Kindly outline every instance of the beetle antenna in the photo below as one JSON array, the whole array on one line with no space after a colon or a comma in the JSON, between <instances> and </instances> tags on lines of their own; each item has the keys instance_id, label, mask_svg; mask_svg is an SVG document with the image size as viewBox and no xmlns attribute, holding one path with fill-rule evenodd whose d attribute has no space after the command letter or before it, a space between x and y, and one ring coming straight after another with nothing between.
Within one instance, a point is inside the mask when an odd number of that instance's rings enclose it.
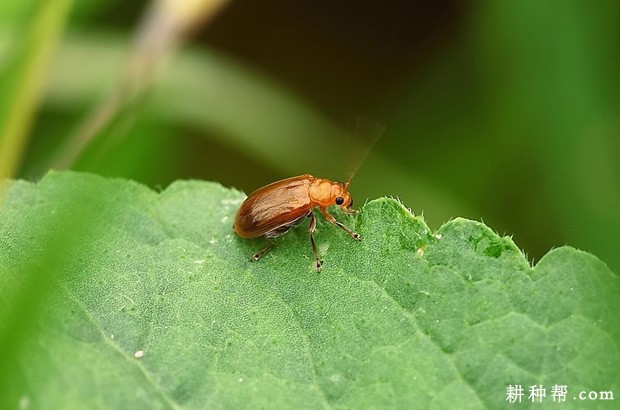
<instances>
[{"instance_id":1,"label":"beetle antenna","mask_svg":"<svg viewBox=\"0 0 620 410\"><path fill-rule=\"evenodd\" d=\"M354 152L347 177L345 187L348 187L351 180L355 175L359 168L370 152L373 147L385 130L385 126L375 119L366 116L358 115L353 123L349 125L351 138L354 138Z\"/></svg>"}]
</instances>

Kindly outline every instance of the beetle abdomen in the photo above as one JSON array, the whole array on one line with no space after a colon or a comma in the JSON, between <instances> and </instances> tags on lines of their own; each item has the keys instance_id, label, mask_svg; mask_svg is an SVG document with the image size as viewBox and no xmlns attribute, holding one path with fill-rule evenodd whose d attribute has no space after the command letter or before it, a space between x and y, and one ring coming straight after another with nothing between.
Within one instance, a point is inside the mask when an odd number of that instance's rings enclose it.
<instances>
[{"instance_id":1,"label":"beetle abdomen","mask_svg":"<svg viewBox=\"0 0 620 410\"><path fill-rule=\"evenodd\" d=\"M250 194L243 203L237 213L235 220L234 228L238 235L245 238L253 238L265 235L282 227L286 227L285 231L274 236L278 236L286 232L296 222L301 220L312 207L308 191L312 176L304 175L279 181L264 187Z\"/></svg>"}]
</instances>

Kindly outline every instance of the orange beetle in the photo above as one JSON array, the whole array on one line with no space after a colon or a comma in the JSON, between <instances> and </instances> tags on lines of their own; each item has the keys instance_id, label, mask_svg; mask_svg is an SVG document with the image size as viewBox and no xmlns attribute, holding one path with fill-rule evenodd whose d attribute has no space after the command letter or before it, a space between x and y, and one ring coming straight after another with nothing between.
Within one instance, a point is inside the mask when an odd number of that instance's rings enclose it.
<instances>
[{"instance_id":1,"label":"orange beetle","mask_svg":"<svg viewBox=\"0 0 620 410\"><path fill-rule=\"evenodd\" d=\"M250 194L242 204L235 217L234 230L242 238L255 238L263 236L268 240L283 235L288 232L290 228L300 224L306 217L310 218L308 232L315 258L316 271L320 271L321 265L313 233L316 227L316 219L313 212L314 207L318 207L327 221L338 226L356 240L361 240L360 236L338 221L327 211L327 207L334 205L340 206L343 211L348 214L354 214L358 212L351 209L353 202L348 190L349 183L340 183L306 174L275 182L259 189ZM275 246L271 242L267 247L252 255L251 260L256 261Z\"/></svg>"},{"instance_id":2,"label":"orange beetle","mask_svg":"<svg viewBox=\"0 0 620 410\"><path fill-rule=\"evenodd\" d=\"M313 211L317 206L327 221L339 227L356 240L361 240L361 236L336 220L326 209L331 205L339 206L346 214L355 214L359 211L352 210L353 200L349 193L349 184L363 160L384 130L384 126L369 117L357 116L355 123L350 125L354 126L353 133L358 137L362 137L367 143L362 145L350 144L352 153L356 154L357 161L353 162L346 183L336 182L306 174L281 180L260 188L249 195L241 205L235 217L234 230L242 238L250 238L265 237L268 241L285 234L293 227L301 224L306 217L310 219L308 232L314 255L316 271L320 271L322 263L319 258L316 244L313 234L316 227L316 219ZM274 244L269 241L269 245L253 255L250 260L256 261L273 248Z\"/></svg>"}]
</instances>

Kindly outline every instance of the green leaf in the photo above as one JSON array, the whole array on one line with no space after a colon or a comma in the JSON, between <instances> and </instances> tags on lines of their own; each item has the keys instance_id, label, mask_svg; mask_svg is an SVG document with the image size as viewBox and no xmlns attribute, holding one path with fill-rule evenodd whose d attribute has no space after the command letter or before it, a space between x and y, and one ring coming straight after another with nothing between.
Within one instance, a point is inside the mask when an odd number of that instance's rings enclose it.
<instances>
[{"instance_id":1,"label":"green leaf","mask_svg":"<svg viewBox=\"0 0 620 410\"><path fill-rule=\"evenodd\" d=\"M368 202L355 218L333 211L337 218L363 235L359 243L320 218L315 237L325 266L320 274L314 271L312 253L305 228L295 229L277 241L277 247L255 264L247 259L264 243L239 239L232 231L233 217L245 195L210 182L180 180L159 193L133 182L70 172L50 173L38 183L10 182L0 209L0 350L5 358L0 369L0 407L99 408L496 408L505 405L508 385L523 385L526 404L530 384L547 388L545 403L552 405L552 385L567 385L568 397L562 408L612 405L615 401L579 401L579 391L620 393L620 321L617 309L620 280L593 256L567 246L550 251L533 269L509 237L500 237L482 223L456 218L434 231L395 200L382 198Z\"/></svg>"}]
</instances>

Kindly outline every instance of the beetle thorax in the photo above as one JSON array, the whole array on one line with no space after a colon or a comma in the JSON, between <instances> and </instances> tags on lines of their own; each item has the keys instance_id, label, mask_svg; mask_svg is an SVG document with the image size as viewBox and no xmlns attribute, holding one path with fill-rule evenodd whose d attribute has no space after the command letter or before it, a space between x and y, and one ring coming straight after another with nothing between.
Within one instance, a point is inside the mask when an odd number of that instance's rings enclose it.
<instances>
[{"instance_id":1,"label":"beetle thorax","mask_svg":"<svg viewBox=\"0 0 620 410\"><path fill-rule=\"evenodd\" d=\"M323 207L334 205L336 197L348 196L348 193L343 184L326 179L316 178L311 184L309 188L309 195L311 200L317 205Z\"/></svg>"}]
</instances>

